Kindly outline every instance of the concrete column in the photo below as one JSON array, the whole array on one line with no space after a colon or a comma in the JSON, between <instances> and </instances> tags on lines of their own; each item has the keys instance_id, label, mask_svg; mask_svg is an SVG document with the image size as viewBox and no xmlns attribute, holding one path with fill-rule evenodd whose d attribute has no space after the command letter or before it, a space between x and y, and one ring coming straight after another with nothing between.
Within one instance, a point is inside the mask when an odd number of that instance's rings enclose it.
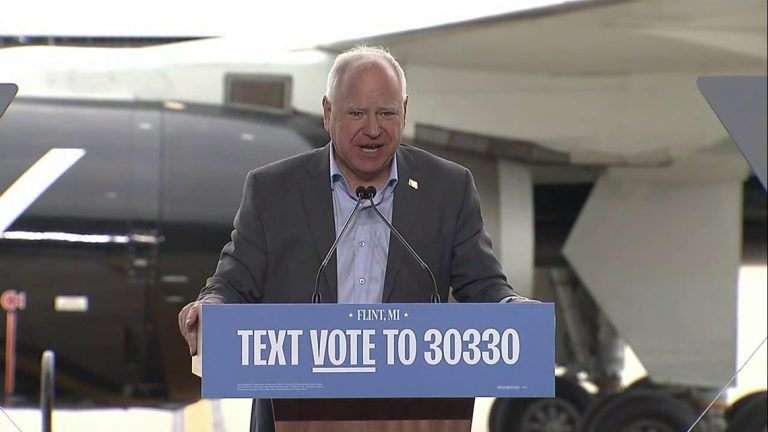
<instances>
[{"instance_id":1,"label":"concrete column","mask_svg":"<svg viewBox=\"0 0 768 432\"><path fill-rule=\"evenodd\" d=\"M532 178L529 168L524 165L500 159L498 163L499 181L499 231L500 243L493 246L510 283L516 291L525 296L531 296L533 289L534 255L534 230L533 185Z\"/></svg>"}]
</instances>

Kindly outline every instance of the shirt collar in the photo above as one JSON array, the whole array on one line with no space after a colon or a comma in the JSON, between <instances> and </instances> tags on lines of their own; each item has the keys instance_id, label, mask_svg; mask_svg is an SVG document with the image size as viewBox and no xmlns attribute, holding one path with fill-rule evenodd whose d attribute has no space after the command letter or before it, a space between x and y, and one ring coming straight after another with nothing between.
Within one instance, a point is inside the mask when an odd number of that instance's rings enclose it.
<instances>
[{"instance_id":1,"label":"shirt collar","mask_svg":"<svg viewBox=\"0 0 768 432\"><path fill-rule=\"evenodd\" d=\"M336 182L340 182L345 190L352 196L351 191L349 191L349 185L335 160L335 151L333 141L330 145L329 157L330 161L330 182L331 190L334 190ZM391 163L389 178L384 188L394 188L398 181L397 152L396 152L392 160L392 165Z\"/></svg>"}]
</instances>

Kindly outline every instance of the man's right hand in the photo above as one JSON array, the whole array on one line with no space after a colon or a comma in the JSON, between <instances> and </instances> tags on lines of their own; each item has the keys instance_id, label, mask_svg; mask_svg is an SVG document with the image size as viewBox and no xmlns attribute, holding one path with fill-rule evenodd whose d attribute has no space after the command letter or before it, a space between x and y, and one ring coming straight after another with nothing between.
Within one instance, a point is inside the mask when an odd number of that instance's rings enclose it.
<instances>
[{"instance_id":1,"label":"man's right hand","mask_svg":"<svg viewBox=\"0 0 768 432\"><path fill-rule=\"evenodd\" d=\"M193 302L183 307L179 313L178 318L178 323L181 334L185 339L189 347L189 352L192 357L197 353L197 344L198 318L200 311L200 306L203 304L219 304L223 302L216 298L210 298Z\"/></svg>"}]
</instances>

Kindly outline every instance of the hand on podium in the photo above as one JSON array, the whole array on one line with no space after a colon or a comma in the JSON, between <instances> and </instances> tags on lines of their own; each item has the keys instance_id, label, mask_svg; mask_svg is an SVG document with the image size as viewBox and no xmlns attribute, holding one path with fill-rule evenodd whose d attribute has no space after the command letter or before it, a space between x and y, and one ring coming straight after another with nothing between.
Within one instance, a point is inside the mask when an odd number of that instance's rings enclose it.
<instances>
[{"instance_id":1,"label":"hand on podium","mask_svg":"<svg viewBox=\"0 0 768 432\"><path fill-rule=\"evenodd\" d=\"M178 316L178 320L179 328L189 347L190 356L193 356L197 354L197 344L198 318L200 311L200 306L203 304L222 304L223 300L219 297L211 296L188 304L182 308Z\"/></svg>"},{"instance_id":2,"label":"hand on podium","mask_svg":"<svg viewBox=\"0 0 768 432\"><path fill-rule=\"evenodd\" d=\"M520 296L513 296L508 298L503 302L507 303L516 304L531 304L542 303L539 301L534 299L530 299L526 297Z\"/></svg>"}]
</instances>

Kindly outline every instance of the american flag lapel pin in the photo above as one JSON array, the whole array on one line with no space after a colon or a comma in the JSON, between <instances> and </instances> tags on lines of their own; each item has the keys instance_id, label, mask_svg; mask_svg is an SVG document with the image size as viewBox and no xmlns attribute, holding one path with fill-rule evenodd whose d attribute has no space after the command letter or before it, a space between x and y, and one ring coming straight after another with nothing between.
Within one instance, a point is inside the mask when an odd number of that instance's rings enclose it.
<instances>
[{"instance_id":1,"label":"american flag lapel pin","mask_svg":"<svg viewBox=\"0 0 768 432\"><path fill-rule=\"evenodd\" d=\"M418 182L414 180L409 178L408 183L409 186L415 190L418 190Z\"/></svg>"}]
</instances>

